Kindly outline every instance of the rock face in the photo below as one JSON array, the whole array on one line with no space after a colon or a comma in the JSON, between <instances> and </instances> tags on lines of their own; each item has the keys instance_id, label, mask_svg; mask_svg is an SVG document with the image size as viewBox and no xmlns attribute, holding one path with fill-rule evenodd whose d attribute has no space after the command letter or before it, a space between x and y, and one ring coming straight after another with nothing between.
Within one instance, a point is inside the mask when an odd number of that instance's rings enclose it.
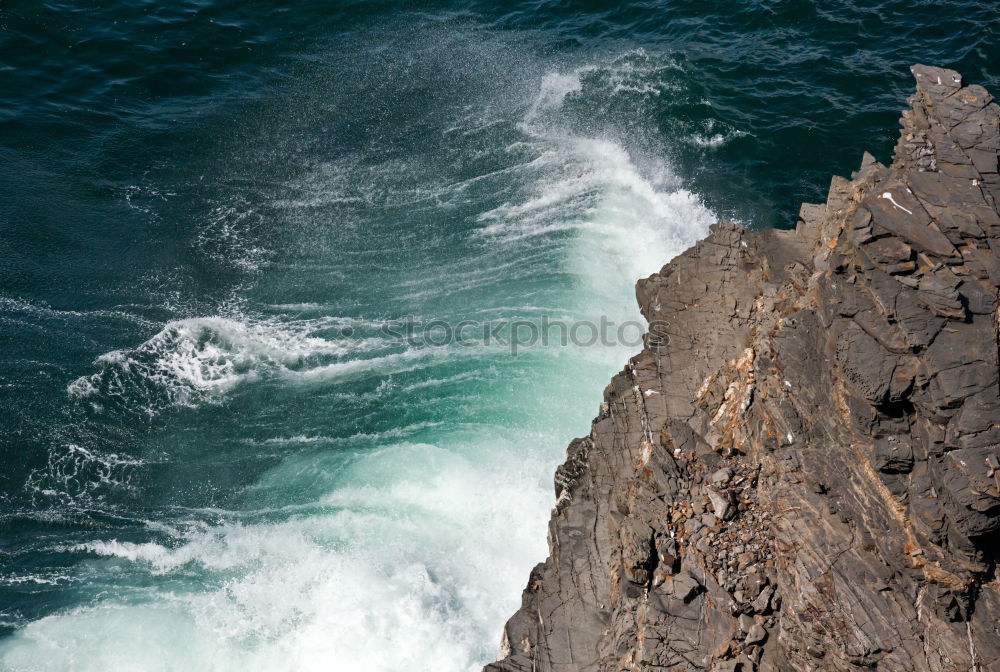
<instances>
[{"instance_id":1,"label":"rock face","mask_svg":"<svg viewBox=\"0 0 1000 672\"><path fill-rule=\"evenodd\" d=\"M638 301L651 326L644 349L611 382L589 436L573 441L555 479L557 500L549 527L550 557L532 571L521 607L504 628L499 661L484 668L489 672L572 672L626 670L1000 670L1000 381L998 375L1000 248L999 108L982 87L965 85L954 71L915 65L917 93L910 98L891 168L866 155L852 180L834 177L826 204L803 204L796 230L750 232L723 221L707 238L637 285Z\"/></svg>"}]
</instances>

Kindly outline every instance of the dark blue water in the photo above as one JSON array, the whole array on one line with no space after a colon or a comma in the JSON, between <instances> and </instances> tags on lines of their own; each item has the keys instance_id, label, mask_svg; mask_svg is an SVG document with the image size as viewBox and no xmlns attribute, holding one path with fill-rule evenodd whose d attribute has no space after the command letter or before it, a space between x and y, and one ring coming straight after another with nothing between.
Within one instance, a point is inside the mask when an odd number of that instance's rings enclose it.
<instances>
[{"instance_id":1,"label":"dark blue water","mask_svg":"<svg viewBox=\"0 0 1000 672\"><path fill-rule=\"evenodd\" d=\"M633 342L535 344L518 352L481 336L440 346L392 337L386 322L615 321L636 320L631 284L695 241L718 216L755 228L792 225L800 200L823 200L830 175L855 169L865 148L887 162L915 62L954 67L972 81L1000 90L1000 7L983 1L903 2L418 3L60 2L5 1L0 8L0 660L2 670L469 670L492 658L504 618L515 609L529 568L544 556L551 472L569 438L585 433L607 379L637 347Z\"/></svg>"}]
</instances>

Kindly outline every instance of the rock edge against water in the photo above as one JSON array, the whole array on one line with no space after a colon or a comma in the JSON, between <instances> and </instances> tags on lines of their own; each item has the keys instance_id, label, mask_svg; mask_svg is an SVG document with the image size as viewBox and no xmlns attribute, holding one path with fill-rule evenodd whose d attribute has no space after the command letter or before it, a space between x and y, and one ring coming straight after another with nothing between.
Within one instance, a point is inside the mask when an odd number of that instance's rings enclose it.
<instances>
[{"instance_id":1,"label":"rock edge against water","mask_svg":"<svg viewBox=\"0 0 1000 672\"><path fill-rule=\"evenodd\" d=\"M1000 670L1000 461L1000 394L998 372L1000 257L1000 177L997 173L1000 109L982 86L964 86L958 72L915 65L917 90L901 120L902 132L890 168L866 154L851 180L834 177L826 204L803 204L796 230L750 232L722 221L698 244L637 285L637 298L651 326L645 347L609 385L589 436L573 441L555 477L556 502L549 528L549 558L532 570L520 609L505 626L499 660L487 672L573 672L623 670L881 670L887 671Z\"/></svg>"}]
</instances>

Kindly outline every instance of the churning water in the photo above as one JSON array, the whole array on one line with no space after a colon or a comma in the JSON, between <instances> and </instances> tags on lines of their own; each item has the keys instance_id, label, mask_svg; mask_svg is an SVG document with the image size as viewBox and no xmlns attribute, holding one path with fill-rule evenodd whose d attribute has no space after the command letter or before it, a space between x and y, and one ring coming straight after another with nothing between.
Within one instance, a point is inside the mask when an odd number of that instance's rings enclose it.
<instances>
[{"instance_id":1,"label":"churning water","mask_svg":"<svg viewBox=\"0 0 1000 672\"><path fill-rule=\"evenodd\" d=\"M564 325L640 322L632 285L698 239L719 215L753 226L790 225L797 200L821 195L830 172L853 169L864 146L887 151L913 59L959 67L976 80L995 85L997 13L980 3L878 3L875 9L793 2L641 4L583 11L544 2L507 7L460 3L415 7L382 3L283 8L221 0L162 3L14 3L0 9L2 175L0 179L0 433L0 670L473 670L491 659L532 565L544 558L552 472L570 438L586 433L608 379L638 347L635 338L525 344L513 354L508 331L483 333L477 326L551 320ZM436 328L405 339L387 324ZM472 326L461 341L448 331L464 321ZM956 32L954 43L939 39L943 25ZM933 33L933 48L912 46Z\"/></svg>"}]
</instances>

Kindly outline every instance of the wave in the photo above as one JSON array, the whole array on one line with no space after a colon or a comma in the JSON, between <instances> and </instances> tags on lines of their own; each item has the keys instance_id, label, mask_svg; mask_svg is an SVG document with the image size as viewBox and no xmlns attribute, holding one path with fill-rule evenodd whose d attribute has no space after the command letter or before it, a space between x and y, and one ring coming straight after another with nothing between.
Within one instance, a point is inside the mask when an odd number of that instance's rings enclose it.
<instances>
[{"instance_id":1,"label":"wave","mask_svg":"<svg viewBox=\"0 0 1000 672\"><path fill-rule=\"evenodd\" d=\"M136 348L108 353L97 360L95 372L71 382L66 392L81 404L120 406L153 416L173 407L213 404L263 384L310 391L331 381L355 383L325 392L308 424L261 425L238 441L265 446L279 461L234 494L239 511L176 511L203 524L167 519L146 537L102 531L77 536L60 550L78 561L78 572L116 585L98 600L28 624L0 648L3 669L120 669L473 670L492 656L504 620L514 608L527 571L545 555L545 524L553 498L548 477L567 443L599 402L600 383L629 355L624 347L548 349L516 361L494 346L423 348L387 343L372 321L323 315L337 310L323 294L305 292L279 298L269 291L264 317L242 315L203 317L172 321ZM550 313L582 319L640 319L632 298L633 284L702 235L714 217L665 162L650 158L625 130L592 132L574 120L574 108L593 96L627 98L668 95L674 64L632 51L621 58L573 69L537 69L513 110L508 102L502 123L489 123L498 112L462 111L462 130L448 120L445 137L471 139L467 152L486 156L475 175L429 173L432 163L418 158L326 161L278 206L308 220L316 207L331 206L336 216L295 230L321 232L300 244L310 252L297 272L343 268L322 257L337 250L322 234L332 223L360 249L384 248L394 271L379 292L423 313L442 306L448 317ZM462 222L435 239L437 220L416 231L406 206L451 209L463 203ZM256 226L254 217L222 212L212 239L225 240L227 221L237 238ZM355 227L367 208L398 219L399 233ZM249 253L245 258L274 274L282 267ZM441 253L461 248L443 274ZM325 423L326 416L345 417L348 424Z\"/></svg>"},{"instance_id":2,"label":"wave","mask_svg":"<svg viewBox=\"0 0 1000 672\"><path fill-rule=\"evenodd\" d=\"M336 318L294 322L238 320L224 317L201 317L170 322L151 338L134 349L107 352L96 360L98 372L72 380L66 390L71 398L96 402L115 400L131 409L154 415L169 406L193 406L200 402L218 401L236 386L271 376L329 377L338 372L371 365L362 360L337 361L347 357L382 347L382 341L375 338L325 338L314 334L338 328L346 322Z\"/></svg>"},{"instance_id":3,"label":"wave","mask_svg":"<svg viewBox=\"0 0 1000 672\"><path fill-rule=\"evenodd\" d=\"M460 445L390 444L351 463L321 499L326 511L274 523L243 524L233 523L186 531L166 543L95 540L72 545L63 550L83 556L93 572L103 563L126 564L131 572L170 580L205 571L218 578L197 590L159 594L157 601L104 601L100 606L74 609L27 625L17 634L17 644L0 652L4 669L57 669L69 660L85 661L81 669L99 669L113 650L119 662L112 669L235 669L358 669L387 670L409 665L424 669L470 669L479 661L481 641L495 639L493 630L505 607L491 598L521 582L520 570L542 553L544 521L533 513L548 506L549 490L537 481L544 465L516 458L517 451L497 450L507 443L539 437L481 434L484 445L494 444L485 460L475 450L464 456ZM271 476L275 489L286 488L298 472L282 467ZM190 651L215 653L199 660L187 657ZM49 650L48 663L39 662L41 650ZM468 544L469 530L477 530L475 544ZM155 658L164 656L169 665L157 667Z\"/></svg>"},{"instance_id":4,"label":"wave","mask_svg":"<svg viewBox=\"0 0 1000 672\"><path fill-rule=\"evenodd\" d=\"M640 49L604 64L582 66L567 72L551 72L542 77L520 126L539 154L520 168L519 183L531 186L514 201L508 201L480 215L481 234L509 245L520 241L534 243L533 238L570 233L574 236L573 253L566 257L572 271L585 280L582 287L593 292L587 296L592 305L602 305L601 296L628 291L636 279L653 272L703 236L716 217L694 192L684 188L669 164L661 158L637 157L615 133L595 137L581 134L573 124L567 124L563 109L570 100L617 95L627 88L625 82L661 81L661 71L683 71L674 62L653 59Z\"/></svg>"}]
</instances>

